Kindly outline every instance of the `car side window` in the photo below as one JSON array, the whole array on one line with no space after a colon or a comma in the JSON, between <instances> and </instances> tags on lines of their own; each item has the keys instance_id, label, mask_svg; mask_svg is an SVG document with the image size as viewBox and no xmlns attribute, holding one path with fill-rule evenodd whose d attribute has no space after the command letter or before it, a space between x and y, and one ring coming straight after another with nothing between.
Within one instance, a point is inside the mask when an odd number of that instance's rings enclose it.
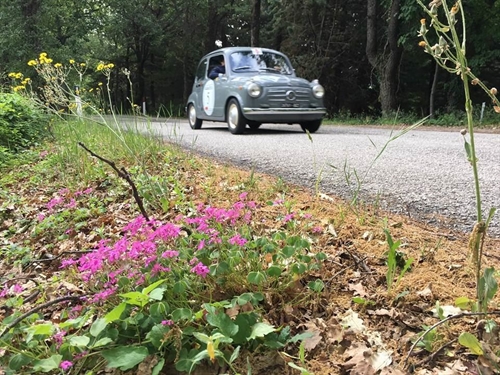
<instances>
[{"instance_id":1,"label":"car side window","mask_svg":"<svg viewBox=\"0 0 500 375\"><path fill-rule=\"evenodd\" d=\"M205 79L206 78L207 68L207 59L205 59L201 61L197 69L196 74L196 81Z\"/></svg>"}]
</instances>

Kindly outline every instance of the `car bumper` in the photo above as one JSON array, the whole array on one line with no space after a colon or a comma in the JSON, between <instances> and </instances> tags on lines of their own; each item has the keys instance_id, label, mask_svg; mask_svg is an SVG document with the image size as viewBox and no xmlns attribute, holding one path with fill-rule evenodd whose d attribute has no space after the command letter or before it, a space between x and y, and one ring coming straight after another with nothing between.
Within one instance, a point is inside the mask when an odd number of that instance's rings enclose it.
<instances>
[{"instance_id":1,"label":"car bumper","mask_svg":"<svg viewBox=\"0 0 500 375\"><path fill-rule=\"evenodd\" d=\"M245 117L249 120L264 122L295 122L317 120L322 119L326 112L326 108L252 108L244 107L242 110Z\"/></svg>"}]
</instances>

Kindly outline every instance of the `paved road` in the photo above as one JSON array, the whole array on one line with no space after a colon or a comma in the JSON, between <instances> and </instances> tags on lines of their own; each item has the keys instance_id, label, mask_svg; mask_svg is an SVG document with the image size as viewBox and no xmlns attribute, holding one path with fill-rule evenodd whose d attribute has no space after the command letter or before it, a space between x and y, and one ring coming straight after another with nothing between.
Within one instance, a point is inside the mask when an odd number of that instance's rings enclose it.
<instances>
[{"instance_id":1,"label":"paved road","mask_svg":"<svg viewBox=\"0 0 500 375\"><path fill-rule=\"evenodd\" d=\"M310 140L298 125L263 125L260 130L237 136L230 134L225 124L205 122L201 130L192 130L185 120L153 120L151 124L164 138L200 153L213 156L218 159L281 177L285 180L314 188L321 174L320 188L322 192L351 199L359 186L361 198L371 203L376 202L384 209L418 218L435 225L445 225L461 231L469 231L475 220L475 200L472 169L465 156L463 136L457 131L446 131L414 130L390 142L400 132L401 128L388 129L346 126L323 126ZM476 137L476 148L478 153L482 194L483 212L487 213L491 207L498 207L499 210L492 223L490 234L500 236L500 134L478 133ZM356 180L356 174L360 180L360 185Z\"/></svg>"}]
</instances>

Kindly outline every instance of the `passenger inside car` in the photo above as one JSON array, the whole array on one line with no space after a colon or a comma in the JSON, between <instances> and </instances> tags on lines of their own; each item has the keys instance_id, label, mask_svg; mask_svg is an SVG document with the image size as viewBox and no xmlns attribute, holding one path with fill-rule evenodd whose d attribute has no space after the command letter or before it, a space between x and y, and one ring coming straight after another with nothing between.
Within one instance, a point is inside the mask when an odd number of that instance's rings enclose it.
<instances>
[{"instance_id":1,"label":"passenger inside car","mask_svg":"<svg viewBox=\"0 0 500 375\"><path fill-rule=\"evenodd\" d=\"M209 74L209 78L214 79L218 78L219 76L219 74L225 74L225 62L223 58L222 58L219 63L219 65L217 65L211 69Z\"/></svg>"}]
</instances>

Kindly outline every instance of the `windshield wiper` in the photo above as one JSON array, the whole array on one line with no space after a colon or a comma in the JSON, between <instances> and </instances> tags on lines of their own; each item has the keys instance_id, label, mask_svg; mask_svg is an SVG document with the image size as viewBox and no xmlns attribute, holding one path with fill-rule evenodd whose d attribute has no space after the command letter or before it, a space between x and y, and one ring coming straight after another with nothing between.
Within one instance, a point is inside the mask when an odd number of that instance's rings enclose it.
<instances>
[{"instance_id":1,"label":"windshield wiper","mask_svg":"<svg viewBox=\"0 0 500 375\"><path fill-rule=\"evenodd\" d=\"M247 70L253 68L250 66L239 66L241 67L237 67L232 70L234 71L243 70Z\"/></svg>"}]
</instances>

